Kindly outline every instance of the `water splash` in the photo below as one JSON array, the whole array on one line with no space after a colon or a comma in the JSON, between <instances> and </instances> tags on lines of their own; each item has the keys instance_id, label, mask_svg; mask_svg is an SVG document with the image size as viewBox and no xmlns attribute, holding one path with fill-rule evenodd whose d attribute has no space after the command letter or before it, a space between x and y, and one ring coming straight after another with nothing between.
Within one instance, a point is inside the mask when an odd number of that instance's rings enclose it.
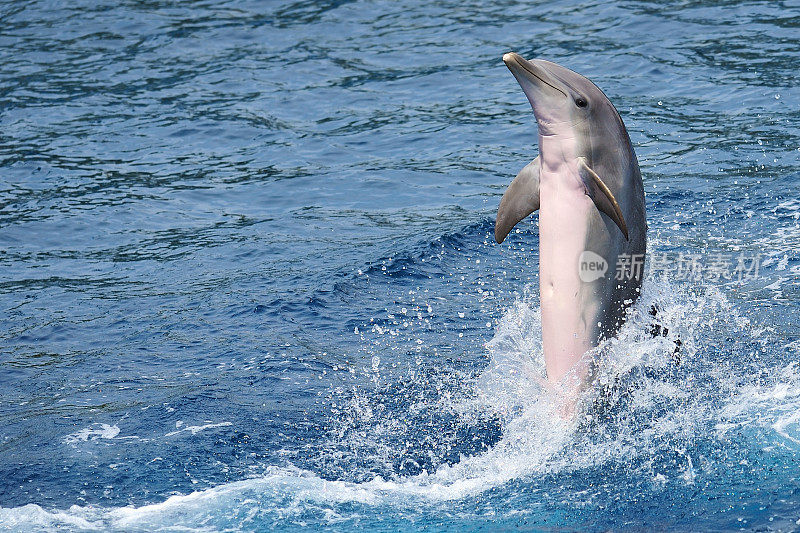
<instances>
[{"instance_id":1,"label":"water splash","mask_svg":"<svg viewBox=\"0 0 800 533\"><path fill-rule=\"evenodd\" d=\"M577 472L587 484L605 473L627 468L637 476L639 492L662 491L666 486L688 487L708 480L737 457L725 450L732 434L753 431L776 446L799 448L800 370L795 362L754 377L735 355L741 350L756 350L765 343L765 331L745 317L714 287L680 288L661 278L647 283L618 336L601 344L595 353L595 382L582 393L580 414L568 421L556 415L556 404L541 382L544 375L539 310L531 287L504 313L487 348L490 363L476 376L417 367L370 380L367 387L355 387L337 412L339 424L332 427L326 460L362 469L357 475L335 479L292 465L266 467L263 475L138 507L78 507L50 512L36 505L0 510L0 522L9 526L71 529L154 530L184 526L211 530L252 525L301 525L310 519L333 525L357 524L376 509L389 516L416 516L449 501L458 506L516 482L534 488L543 482L556 491L566 491L565 477ZM413 455L413 446L401 444L411 434L437 433L434 423L425 429L424 419L449 421L437 438L428 439L430 457L424 469L404 467L396 458ZM455 458L451 454L455 438L466 433L490 446L461 449ZM573 505L594 506L597 494L578 491L564 495ZM657 321L666 335L652 335L652 307L658 307ZM86 437L107 438L109 427L86 433ZM386 410L386 399L403 404L402 411ZM682 340L679 363L674 356L676 339ZM797 354L797 346L786 345L787 352ZM379 375L381 364L368 370ZM497 425L497 434L485 430ZM620 491L608 490L609 498Z\"/></svg>"}]
</instances>

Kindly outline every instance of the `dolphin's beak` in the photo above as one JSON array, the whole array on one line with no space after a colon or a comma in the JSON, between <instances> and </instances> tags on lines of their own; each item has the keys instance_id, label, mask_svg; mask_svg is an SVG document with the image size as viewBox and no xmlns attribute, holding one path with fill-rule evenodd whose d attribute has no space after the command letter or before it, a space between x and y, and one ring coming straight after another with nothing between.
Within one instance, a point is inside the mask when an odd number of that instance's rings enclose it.
<instances>
[{"instance_id":1,"label":"dolphin's beak","mask_svg":"<svg viewBox=\"0 0 800 533\"><path fill-rule=\"evenodd\" d=\"M528 61L516 53L510 52L503 55L503 61L517 80L536 111L536 102L542 98L560 96L567 97L567 93L563 89L559 87L560 83L549 73L540 61L536 60Z\"/></svg>"}]
</instances>

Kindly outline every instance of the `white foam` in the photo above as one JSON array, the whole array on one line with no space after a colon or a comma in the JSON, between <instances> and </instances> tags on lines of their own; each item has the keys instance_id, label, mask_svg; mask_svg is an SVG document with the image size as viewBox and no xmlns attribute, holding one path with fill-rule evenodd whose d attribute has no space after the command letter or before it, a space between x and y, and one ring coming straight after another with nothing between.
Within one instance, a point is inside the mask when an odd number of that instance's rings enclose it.
<instances>
[{"instance_id":1,"label":"white foam","mask_svg":"<svg viewBox=\"0 0 800 533\"><path fill-rule=\"evenodd\" d=\"M58 528L67 528L71 530L98 530L100 526L82 517L83 509L75 506L66 511L48 511L35 504L30 504L15 508L0 508L0 528L7 530L25 531L38 530L54 530Z\"/></svg>"},{"instance_id":2,"label":"white foam","mask_svg":"<svg viewBox=\"0 0 800 533\"><path fill-rule=\"evenodd\" d=\"M223 422L215 423L209 422L203 425L181 427L183 423L175 424L179 428L166 434L165 433L165 437L173 436L183 432L189 432L193 435L195 435L201 431L208 429L231 426L234 425L230 422Z\"/></svg>"},{"instance_id":3,"label":"white foam","mask_svg":"<svg viewBox=\"0 0 800 533\"><path fill-rule=\"evenodd\" d=\"M800 369L797 362L791 362L766 380L746 385L740 388L737 395L730 398L721 409L720 416L721 421L717 429L723 433L735 428L770 428L783 439L785 444L800 445Z\"/></svg>"},{"instance_id":4,"label":"white foam","mask_svg":"<svg viewBox=\"0 0 800 533\"><path fill-rule=\"evenodd\" d=\"M65 436L62 440L65 444L73 444L101 439L114 439L120 434L120 428L115 425L111 425L104 423L100 423L98 424L93 424L74 433Z\"/></svg>"}]
</instances>

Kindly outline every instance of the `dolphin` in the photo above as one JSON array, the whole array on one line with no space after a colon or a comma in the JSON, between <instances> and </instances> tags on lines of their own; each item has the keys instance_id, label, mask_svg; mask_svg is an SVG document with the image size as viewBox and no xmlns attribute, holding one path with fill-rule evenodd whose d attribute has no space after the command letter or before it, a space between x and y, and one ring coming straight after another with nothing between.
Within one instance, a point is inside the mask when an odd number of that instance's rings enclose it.
<instances>
[{"instance_id":1,"label":"dolphin","mask_svg":"<svg viewBox=\"0 0 800 533\"><path fill-rule=\"evenodd\" d=\"M540 298L543 348L548 385L575 401L577 392L591 379L590 350L617 333L625 319L627 309L638 298L644 266L647 227L643 184L636 156L621 117L604 93L587 78L560 65L542 59L526 60L514 52L503 55L503 60L522 88L532 107L538 126L539 155L519 172L502 197L496 218L495 239L500 244L516 224L535 211L539 210L539 246Z\"/></svg>"}]
</instances>

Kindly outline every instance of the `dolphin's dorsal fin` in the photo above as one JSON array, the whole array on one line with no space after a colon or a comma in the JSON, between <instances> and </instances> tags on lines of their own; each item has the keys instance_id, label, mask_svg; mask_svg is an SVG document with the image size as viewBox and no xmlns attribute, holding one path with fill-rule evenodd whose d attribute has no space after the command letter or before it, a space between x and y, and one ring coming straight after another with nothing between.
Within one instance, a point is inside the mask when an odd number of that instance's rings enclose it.
<instances>
[{"instance_id":1,"label":"dolphin's dorsal fin","mask_svg":"<svg viewBox=\"0 0 800 533\"><path fill-rule=\"evenodd\" d=\"M591 197L597 208L611 218L619 228L627 240L629 239L628 229L619 205L613 194L608 187L597 174L588 165L584 157L578 157L578 171L586 187L588 195Z\"/></svg>"},{"instance_id":2,"label":"dolphin's dorsal fin","mask_svg":"<svg viewBox=\"0 0 800 533\"><path fill-rule=\"evenodd\" d=\"M495 238L497 243L502 243L508 234L515 225L530 214L539 209L540 204L539 185L539 156L523 168L509 186L501 200L498 210L495 227Z\"/></svg>"}]
</instances>

